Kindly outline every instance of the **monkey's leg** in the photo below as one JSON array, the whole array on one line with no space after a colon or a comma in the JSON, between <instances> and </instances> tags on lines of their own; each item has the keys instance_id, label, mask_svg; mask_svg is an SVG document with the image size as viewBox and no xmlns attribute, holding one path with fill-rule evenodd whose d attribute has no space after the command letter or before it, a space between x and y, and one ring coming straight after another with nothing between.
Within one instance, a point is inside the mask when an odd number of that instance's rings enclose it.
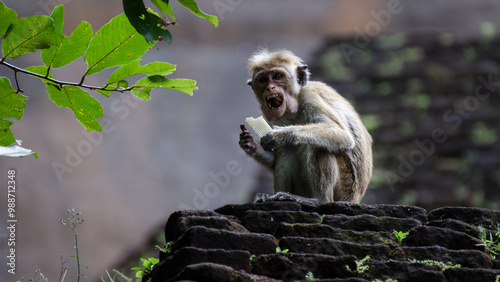
<instances>
[{"instance_id":1,"label":"monkey's leg","mask_svg":"<svg viewBox=\"0 0 500 282\"><path fill-rule=\"evenodd\" d=\"M300 161L302 159L298 147L290 147L282 146L276 153L276 162L274 167L273 176L273 189L274 193L282 192L286 192L300 195L305 196L309 196L307 195L301 194L294 191L297 186L302 186L300 172L301 168Z\"/></svg>"},{"instance_id":2,"label":"monkey's leg","mask_svg":"<svg viewBox=\"0 0 500 282\"><path fill-rule=\"evenodd\" d=\"M315 197L320 204L331 202L339 195L334 195L335 189L338 183L339 179L339 169L337 159L335 155L324 150L317 150L315 156L314 161L311 165L315 171L312 171L310 177L310 185Z\"/></svg>"},{"instance_id":3,"label":"monkey's leg","mask_svg":"<svg viewBox=\"0 0 500 282\"><path fill-rule=\"evenodd\" d=\"M334 201L334 189L337 183L339 170L337 160L334 154L322 149L303 147L299 149L296 147L291 151L281 151L274 173L274 195L259 195L255 200L259 202L272 201L295 201L301 204L311 206L317 206L321 204Z\"/></svg>"},{"instance_id":4,"label":"monkey's leg","mask_svg":"<svg viewBox=\"0 0 500 282\"><path fill-rule=\"evenodd\" d=\"M273 175L273 185L274 195L262 194L258 194L255 199L255 202L278 201L292 201L311 206L318 206L318 200L311 197L315 194L310 189L307 189L308 183L307 179L310 174L306 171L308 166L307 161L304 161L305 166L300 163L301 160L306 160L310 150L305 146L296 146L292 147L281 147L277 153L276 163Z\"/></svg>"}]
</instances>

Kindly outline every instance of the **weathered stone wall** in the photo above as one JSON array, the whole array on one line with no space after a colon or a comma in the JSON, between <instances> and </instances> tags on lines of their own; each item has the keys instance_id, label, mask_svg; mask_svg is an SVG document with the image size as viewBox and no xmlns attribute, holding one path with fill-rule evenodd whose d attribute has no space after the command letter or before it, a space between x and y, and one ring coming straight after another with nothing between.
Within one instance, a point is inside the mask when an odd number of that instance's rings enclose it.
<instances>
[{"instance_id":1,"label":"weathered stone wall","mask_svg":"<svg viewBox=\"0 0 500 282\"><path fill-rule=\"evenodd\" d=\"M337 279L333 281L366 281L394 279L401 281L494 281L500 276L500 260L493 260L482 244L479 228L480 224L494 235L500 222L500 211L475 208L447 207L436 209L429 212L422 208L411 206L387 205L362 205L339 202L327 204L314 208L301 205L295 202L284 201L238 205L227 205L213 211L179 211L172 214L166 223L165 232L166 241L173 242L171 253L160 253L161 262L152 271L152 281L174 281L183 280L206 281L252 281L305 280L309 271L318 279ZM408 236L400 243L396 240L395 231L410 231ZM357 266L367 256L371 257ZM431 260L435 262L421 263L425 260Z\"/></svg>"},{"instance_id":2,"label":"weathered stone wall","mask_svg":"<svg viewBox=\"0 0 500 282\"><path fill-rule=\"evenodd\" d=\"M494 37L495 27L485 24L482 29L484 36L475 40L457 41L450 33L394 34L375 37L330 38L317 53L312 68L313 79L324 80L353 102L374 139L374 176L365 199L366 203L402 203L421 206L430 209L446 205L480 206L498 209L500 204L500 38Z\"/></svg>"}]
</instances>

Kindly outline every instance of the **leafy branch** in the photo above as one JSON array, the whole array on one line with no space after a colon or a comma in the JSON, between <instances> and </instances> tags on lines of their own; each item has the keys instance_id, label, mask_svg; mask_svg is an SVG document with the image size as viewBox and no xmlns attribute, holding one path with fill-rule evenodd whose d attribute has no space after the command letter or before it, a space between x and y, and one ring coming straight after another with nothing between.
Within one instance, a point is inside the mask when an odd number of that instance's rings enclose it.
<instances>
[{"instance_id":1,"label":"leafy branch","mask_svg":"<svg viewBox=\"0 0 500 282\"><path fill-rule=\"evenodd\" d=\"M26 74L39 79L46 84L46 89L50 98L57 106L70 109L82 126L88 130L103 130L98 119L104 116L101 104L86 90L93 90L108 98L113 92L129 92L143 100L149 100L152 89L172 89L191 95L197 88L196 81L188 79L170 79L165 77L176 70L176 66L165 62L153 62L141 66L141 57L160 40L168 39L169 43L172 39L167 27L174 23L164 19L167 15L175 21L170 2L165 0L150 0L160 11L161 15L146 7L142 0L123 0L125 13L115 17L94 33L91 25L83 20L68 37L63 34L64 16L64 5L55 6L50 16L35 16L18 18L16 12L0 1L0 37L2 37L2 54L0 58L0 64L14 71L15 90L7 77L0 77L0 155L19 157L34 154L31 150L19 147L20 141L15 139L11 130L13 123L10 119L21 120L28 97L24 95L18 79L18 73ZM69 82L54 78L52 70L69 64L82 56L87 66L79 82ZM25 54L34 52L40 50L42 65L29 67L24 69L5 61L19 58ZM106 85L98 86L84 84L85 79L89 76L113 67L117 67L107 80ZM217 17L202 12L194 0L177 0L195 15L209 20L214 26L218 25ZM137 75L145 76L129 86L129 78Z\"/></svg>"}]
</instances>

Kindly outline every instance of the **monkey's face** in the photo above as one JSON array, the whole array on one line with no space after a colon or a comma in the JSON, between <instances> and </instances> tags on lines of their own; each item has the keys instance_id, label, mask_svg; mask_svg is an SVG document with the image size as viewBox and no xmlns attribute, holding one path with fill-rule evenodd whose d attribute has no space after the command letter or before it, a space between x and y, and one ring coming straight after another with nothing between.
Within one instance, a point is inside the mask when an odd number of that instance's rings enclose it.
<instances>
[{"instance_id":1,"label":"monkey's face","mask_svg":"<svg viewBox=\"0 0 500 282\"><path fill-rule=\"evenodd\" d=\"M298 105L297 100L293 92L293 85L295 79L283 68L276 67L266 70L259 71L254 76L253 80L249 82L260 103L262 111L267 120L271 122L276 121L286 113L293 114L297 112Z\"/></svg>"}]
</instances>

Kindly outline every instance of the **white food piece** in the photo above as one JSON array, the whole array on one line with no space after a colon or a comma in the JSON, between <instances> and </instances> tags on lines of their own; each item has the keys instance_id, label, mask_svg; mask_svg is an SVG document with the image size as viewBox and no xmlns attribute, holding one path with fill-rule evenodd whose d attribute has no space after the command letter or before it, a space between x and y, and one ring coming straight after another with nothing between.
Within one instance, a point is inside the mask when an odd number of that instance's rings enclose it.
<instances>
[{"instance_id":1,"label":"white food piece","mask_svg":"<svg viewBox=\"0 0 500 282\"><path fill-rule=\"evenodd\" d=\"M257 118L249 117L244 120L260 138L261 138L272 130L272 129L266 121L261 115Z\"/></svg>"}]
</instances>

